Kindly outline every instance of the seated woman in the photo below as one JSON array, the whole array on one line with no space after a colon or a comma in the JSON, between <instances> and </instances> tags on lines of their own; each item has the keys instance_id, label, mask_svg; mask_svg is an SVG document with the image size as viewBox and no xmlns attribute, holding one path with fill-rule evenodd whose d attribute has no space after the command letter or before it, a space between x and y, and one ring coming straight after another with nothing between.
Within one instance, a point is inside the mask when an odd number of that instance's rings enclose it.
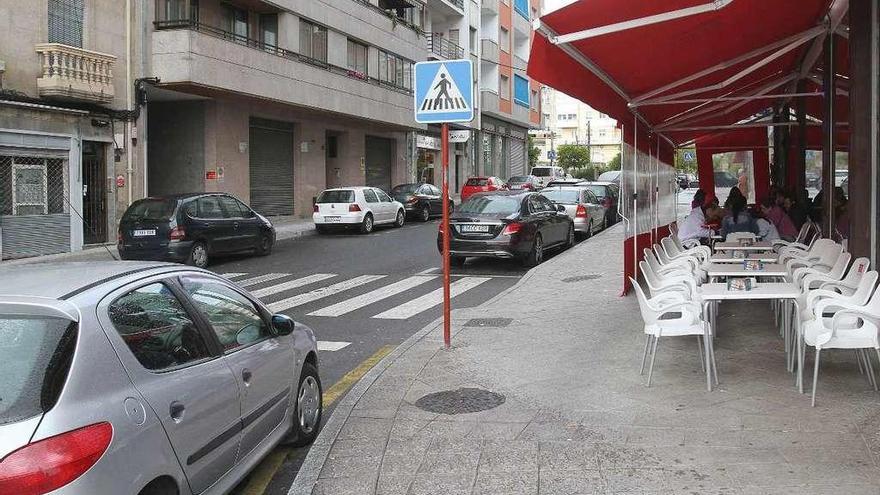
<instances>
[{"instance_id":1,"label":"seated woman","mask_svg":"<svg viewBox=\"0 0 880 495\"><path fill-rule=\"evenodd\" d=\"M771 242L781 239L778 230L773 223L766 218L762 208L758 207L752 213L755 219L755 223L758 230L758 235L765 241Z\"/></svg>"},{"instance_id":2,"label":"seated woman","mask_svg":"<svg viewBox=\"0 0 880 495\"><path fill-rule=\"evenodd\" d=\"M740 194L729 199L726 203L729 207L727 216L722 220L721 229L721 235L726 238L728 234L736 232L750 232L758 235L758 229L753 219L746 209L747 206L745 197ZM731 191L736 190L734 187Z\"/></svg>"}]
</instances>

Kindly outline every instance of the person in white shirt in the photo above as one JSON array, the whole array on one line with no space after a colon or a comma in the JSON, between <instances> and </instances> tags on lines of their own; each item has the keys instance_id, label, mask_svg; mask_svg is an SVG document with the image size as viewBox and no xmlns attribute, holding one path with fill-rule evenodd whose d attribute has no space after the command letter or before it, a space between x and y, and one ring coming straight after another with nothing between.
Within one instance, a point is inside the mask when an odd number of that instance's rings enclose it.
<instances>
[{"instance_id":1,"label":"person in white shirt","mask_svg":"<svg viewBox=\"0 0 880 495\"><path fill-rule=\"evenodd\" d=\"M705 226L706 222L706 216L701 206L695 206L683 221L679 227L679 231L678 236L681 241L707 239L712 236L712 230Z\"/></svg>"},{"instance_id":2,"label":"person in white shirt","mask_svg":"<svg viewBox=\"0 0 880 495\"><path fill-rule=\"evenodd\" d=\"M765 241L772 242L781 239L781 237L777 228L765 215L765 211L759 208L755 213L755 221L758 232L756 233Z\"/></svg>"}]
</instances>

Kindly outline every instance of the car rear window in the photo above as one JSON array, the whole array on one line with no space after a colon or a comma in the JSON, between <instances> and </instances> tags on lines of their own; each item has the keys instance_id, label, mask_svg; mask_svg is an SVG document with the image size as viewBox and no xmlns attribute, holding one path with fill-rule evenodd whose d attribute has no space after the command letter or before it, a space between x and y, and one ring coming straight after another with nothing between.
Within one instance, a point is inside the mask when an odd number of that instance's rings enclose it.
<instances>
[{"instance_id":1,"label":"car rear window","mask_svg":"<svg viewBox=\"0 0 880 495\"><path fill-rule=\"evenodd\" d=\"M175 210L177 204L177 200L150 198L146 198L135 202L127 209L123 217L123 221L130 220L170 220Z\"/></svg>"},{"instance_id":2,"label":"car rear window","mask_svg":"<svg viewBox=\"0 0 880 495\"><path fill-rule=\"evenodd\" d=\"M604 198L607 194L606 188L607 187L603 186L593 185L595 186L588 186L589 190L592 192L600 199Z\"/></svg>"},{"instance_id":3,"label":"car rear window","mask_svg":"<svg viewBox=\"0 0 880 495\"><path fill-rule=\"evenodd\" d=\"M353 190L329 190L321 193L316 202L319 203L353 203L355 200L355 195Z\"/></svg>"},{"instance_id":4,"label":"car rear window","mask_svg":"<svg viewBox=\"0 0 880 495\"><path fill-rule=\"evenodd\" d=\"M532 169L532 175L540 177L547 177L552 175L552 168L548 167L536 167Z\"/></svg>"},{"instance_id":5,"label":"car rear window","mask_svg":"<svg viewBox=\"0 0 880 495\"><path fill-rule=\"evenodd\" d=\"M20 421L48 411L53 407L65 382L75 348L78 326L73 322L60 318L28 316L0 315L0 425Z\"/></svg>"},{"instance_id":6,"label":"car rear window","mask_svg":"<svg viewBox=\"0 0 880 495\"><path fill-rule=\"evenodd\" d=\"M486 178L471 178L466 182L466 186L484 186L488 185L488 179Z\"/></svg>"},{"instance_id":7,"label":"car rear window","mask_svg":"<svg viewBox=\"0 0 880 495\"><path fill-rule=\"evenodd\" d=\"M392 190L392 194L413 193L419 188L420 184L405 184L396 186Z\"/></svg>"},{"instance_id":8,"label":"car rear window","mask_svg":"<svg viewBox=\"0 0 880 495\"><path fill-rule=\"evenodd\" d=\"M509 215L520 211L521 205L520 199L506 196L477 196L469 199L461 205L457 211L462 213L471 214L502 214Z\"/></svg>"},{"instance_id":9,"label":"car rear window","mask_svg":"<svg viewBox=\"0 0 880 495\"><path fill-rule=\"evenodd\" d=\"M516 177L511 177L508 182L511 183L524 183L529 181L527 180L529 180L527 176L514 176Z\"/></svg>"},{"instance_id":10,"label":"car rear window","mask_svg":"<svg viewBox=\"0 0 880 495\"><path fill-rule=\"evenodd\" d=\"M575 204L579 202L581 190L565 189L546 189L540 192L547 198L557 203L568 204Z\"/></svg>"}]
</instances>

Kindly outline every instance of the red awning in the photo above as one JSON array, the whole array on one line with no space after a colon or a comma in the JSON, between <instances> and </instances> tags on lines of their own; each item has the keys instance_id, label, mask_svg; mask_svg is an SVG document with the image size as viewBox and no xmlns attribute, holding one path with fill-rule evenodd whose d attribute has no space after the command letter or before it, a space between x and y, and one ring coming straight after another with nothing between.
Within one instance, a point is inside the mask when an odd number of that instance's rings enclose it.
<instances>
[{"instance_id":1,"label":"red awning","mask_svg":"<svg viewBox=\"0 0 880 495\"><path fill-rule=\"evenodd\" d=\"M803 59L814 60L804 76L816 80L815 61L821 67L821 58L816 55L827 32L826 17L843 16L832 9L833 0L668 0L661 2L606 0L582 0L542 17L533 43L528 72L534 79L581 100L627 125L633 125L635 112L641 116L646 134L650 130L679 145L705 135L728 132L723 127L742 122L773 107L778 100L774 95L795 93ZM707 12L651 23L645 21L653 17L702 6L707 7ZM598 28L613 32L589 32L586 38L567 41L561 36ZM806 96L811 113L822 106L821 94ZM837 73L848 73L848 61L840 60ZM810 83L805 93L820 93L822 88ZM628 23L625 28L617 31L616 23ZM768 98L748 99L762 94ZM844 58L845 50L836 50ZM843 46L845 38L837 36Z\"/></svg>"}]
</instances>

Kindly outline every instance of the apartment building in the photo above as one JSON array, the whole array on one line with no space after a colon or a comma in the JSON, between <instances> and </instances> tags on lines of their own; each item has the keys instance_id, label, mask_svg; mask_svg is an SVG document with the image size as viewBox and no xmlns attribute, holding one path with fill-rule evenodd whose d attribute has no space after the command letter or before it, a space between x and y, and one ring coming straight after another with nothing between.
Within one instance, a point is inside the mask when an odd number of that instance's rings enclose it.
<instances>
[{"instance_id":1,"label":"apartment building","mask_svg":"<svg viewBox=\"0 0 880 495\"><path fill-rule=\"evenodd\" d=\"M590 148L590 158L592 163L606 165L621 151L621 132L616 121L590 107L582 102L550 88L544 88L543 93L543 110L545 114L545 125L541 130L533 131L534 143L540 150L539 162L549 164L551 160L549 152L561 144L570 144L584 146Z\"/></svg>"},{"instance_id":2,"label":"apartment building","mask_svg":"<svg viewBox=\"0 0 880 495\"><path fill-rule=\"evenodd\" d=\"M132 112L128 112L136 83L129 51L137 48L127 42L136 17L132 2L113 0L36 0L24 2L0 2L0 258L5 259L78 250L84 244L114 241L116 217L130 200L133 190L137 198L143 194L142 174L137 173L131 156L139 150L131 148Z\"/></svg>"}]
</instances>

